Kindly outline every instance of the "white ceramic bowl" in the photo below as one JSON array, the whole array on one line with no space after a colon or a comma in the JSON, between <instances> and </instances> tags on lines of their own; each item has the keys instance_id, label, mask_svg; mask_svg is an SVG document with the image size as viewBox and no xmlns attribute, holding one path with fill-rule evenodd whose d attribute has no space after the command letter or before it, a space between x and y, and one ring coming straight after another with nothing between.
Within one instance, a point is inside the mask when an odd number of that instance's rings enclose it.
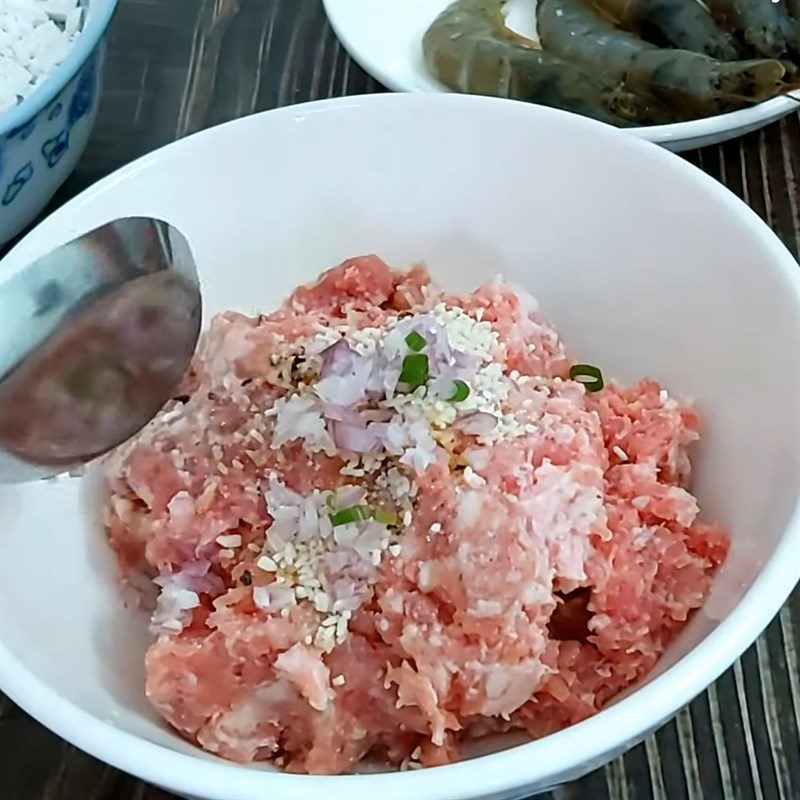
<instances>
[{"instance_id":1,"label":"white ceramic bowl","mask_svg":"<svg viewBox=\"0 0 800 800\"><path fill-rule=\"evenodd\" d=\"M118 215L160 215L182 229L195 247L208 315L223 309L272 309L295 284L352 254L375 251L398 267L424 258L441 283L462 290L498 271L534 291L574 352L624 380L655 375L674 391L696 396L707 424L704 441L696 454L696 487L707 518L718 518L732 528L733 549L704 610L696 615L649 680L590 720L536 742L510 747L508 741L493 742L496 752L451 766L411 772L327 778L285 775L264 767L239 767L198 751L161 724L143 697L144 620L120 606L113 567L80 478L0 489L0 651L3 690L37 719L82 749L124 770L184 795L216 800L445 799L519 797L583 774L639 741L717 677L762 631L798 579L800 390L797 328L800 269L764 223L724 188L677 156L596 123L554 110L486 98L422 94L344 98L267 112L203 132L146 156L102 181L53 214L21 241L0 266L0 287L23 261Z\"/></svg>"}]
</instances>

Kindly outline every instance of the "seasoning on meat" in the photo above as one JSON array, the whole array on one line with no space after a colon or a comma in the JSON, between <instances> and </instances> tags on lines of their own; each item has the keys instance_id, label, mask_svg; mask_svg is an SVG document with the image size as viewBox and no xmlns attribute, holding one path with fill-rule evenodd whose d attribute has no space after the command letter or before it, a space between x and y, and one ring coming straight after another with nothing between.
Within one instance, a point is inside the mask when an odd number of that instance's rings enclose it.
<instances>
[{"instance_id":1,"label":"seasoning on meat","mask_svg":"<svg viewBox=\"0 0 800 800\"><path fill-rule=\"evenodd\" d=\"M369 757L406 769L452 762L467 738L516 729L539 737L589 716L649 671L707 594L714 572L726 556L728 539L723 529L697 521L698 505L687 489L690 470L687 447L698 438L698 416L650 379L627 388L610 381L594 392L569 376L574 366L530 295L498 280L458 297L433 287L424 268L393 272L376 256L353 258L299 289L275 313L251 318L231 311L213 319L180 392L139 435L108 459L105 525L126 579L139 585L148 575L160 592L150 625L156 638L146 654L147 696L158 712L182 734L215 754L240 762L269 759L293 772L342 773Z\"/></svg>"}]
</instances>

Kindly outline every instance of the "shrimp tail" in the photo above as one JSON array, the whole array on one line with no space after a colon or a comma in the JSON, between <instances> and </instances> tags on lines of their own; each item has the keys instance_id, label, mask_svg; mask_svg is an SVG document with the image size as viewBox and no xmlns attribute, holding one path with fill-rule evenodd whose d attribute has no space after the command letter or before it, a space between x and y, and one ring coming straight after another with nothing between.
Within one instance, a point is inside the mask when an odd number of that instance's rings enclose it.
<instances>
[{"instance_id":1,"label":"shrimp tail","mask_svg":"<svg viewBox=\"0 0 800 800\"><path fill-rule=\"evenodd\" d=\"M762 55L772 58L800 57L800 18L791 16L786 5L778 0L706 0L712 17L724 28L738 35Z\"/></svg>"},{"instance_id":2,"label":"shrimp tail","mask_svg":"<svg viewBox=\"0 0 800 800\"><path fill-rule=\"evenodd\" d=\"M721 95L740 95L758 102L774 96L776 92L788 87L784 86L784 78L786 74L786 68L782 62L771 60L750 60L745 61L726 63L720 63L716 71L718 79L717 90Z\"/></svg>"},{"instance_id":3,"label":"shrimp tail","mask_svg":"<svg viewBox=\"0 0 800 800\"><path fill-rule=\"evenodd\" d=\"M538 31L545 48L587 70L593 68L613 76L622 85L636 94L650 96L665 104L681 117L714 114L740 107L745 97L748 102L756 102L778 94L786 87L782 80L786 72L784 64L777 60L760 60L721 62L704 55L684 50L660 48L644 41L629 32L617 30L579 0L538 0Z\"/></svg>"},{"instance_id":4,"label":"shrimp tail","mask_svg":"<svg viewBox=\"0 0 800 800\"><path fill-rule=\"evenodd\" d=\"M783 63L776 60L754 60L724 63L694 54L697 59L676 58L674 54L682 51L657 50L642 53L634 59L628 74L628 84L635 90L648 90L668 103L698 115L728 111L775 96L786 87L783 81L785 70Z\"/></svg>"},{"instance_id":5,"label":"shrimp tail","mask_svg":"<svg viewBox=\"0 0 800 800\"><path fill-rule=\"evenodd\" d=\"M695 0L591 0L591 5L601 14L617 26L636 33L648 40L676 48L697 52L722 61L734 61L744 57L744 52L735 37L728 31L721 28L713 19L707 9Z\"/></svg>"}]
</instances>

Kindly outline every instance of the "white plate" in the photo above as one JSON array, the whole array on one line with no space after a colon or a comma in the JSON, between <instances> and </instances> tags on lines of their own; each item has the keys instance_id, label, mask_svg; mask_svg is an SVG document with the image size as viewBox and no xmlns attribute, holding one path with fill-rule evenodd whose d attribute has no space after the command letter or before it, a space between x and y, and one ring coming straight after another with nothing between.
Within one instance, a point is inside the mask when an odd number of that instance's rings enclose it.
<instances>
[{"instance_id":1,"label":"white plate","mask_svg":"<svg viewBox=\"0 0 800 800\"><path fill-rule=\"evenodd\" d=\"M450 4L451 0L322 0L334 30L349 53L360 66L388 88L398 91L449 92L426 71L420 44L425 31L437 15ZM800 108L800 90L787 97L779 97L742 110L692 121L631 129L632 134L677 151L719 143L760 128ZM511 0L508 18L510 26L524 35L533 33L535 0Z\"/></svg>"}]
</instances>

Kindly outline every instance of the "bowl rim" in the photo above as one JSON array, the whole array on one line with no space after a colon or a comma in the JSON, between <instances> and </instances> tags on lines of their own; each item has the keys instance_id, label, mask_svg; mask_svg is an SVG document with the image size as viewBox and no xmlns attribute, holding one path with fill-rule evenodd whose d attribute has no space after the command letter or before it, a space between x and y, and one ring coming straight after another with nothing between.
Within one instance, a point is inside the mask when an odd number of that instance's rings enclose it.
<instances>
[{"instance_id":1,"label":"bowl rim","mask_svg":"<svg viewBox=\"0 0 800 800\"><path fill-rule=\"evenodd\" d=\"M106 31L118 4L118 0L90 0L88 4L86 22L66 57L34 92L0 117L0 137L24 125L40 113L66 86L73 78L94 50Z\"/></svg>"},{"instance_id":2,"label":"bowl rim","mask_svg":"<svg viewBox=\"0 0 800 800\"><path fill-rule=\"evenodd\" d=\"M51 730L79 748L121 770L175 792L216 800L255 800L266 793L303 800L346 797L350 800L413 796L418 800L461 800L465 797L499 794L542 781L559 782L562 772L582 773L600 765L642 739L700 693L739 657L769 623L800 579L800 497L774 551L733 611L703 640L661 674L588 719L543 738L480 757L418 771L328 776L293 775L240 766L220 759L181 752L120 729L111 722L84 711L33 675L0 637L0 688L17 704ZM171 148L187 147L187 141L220 136L222 130L241 125L265 125L272 119L313 119L322 114L347 113L347 109L401 107L408 118L416 118L427 109L452 106L452 113L505 113L516 121L558 117L563 125L583 127L595 137L613 137L630 149L646 149L650 156L685 172L761 240L769 254L769 267L800 305L800 271L793 257L761 218L740 199L696 166L660 147L606 125L562 111L500 99L466 95L408 93L340 97L275 109L223 123L157 149L110 174L64 205L64 214L75 213L87 200L151 167Z\"/></svg>"}]
</instances>

